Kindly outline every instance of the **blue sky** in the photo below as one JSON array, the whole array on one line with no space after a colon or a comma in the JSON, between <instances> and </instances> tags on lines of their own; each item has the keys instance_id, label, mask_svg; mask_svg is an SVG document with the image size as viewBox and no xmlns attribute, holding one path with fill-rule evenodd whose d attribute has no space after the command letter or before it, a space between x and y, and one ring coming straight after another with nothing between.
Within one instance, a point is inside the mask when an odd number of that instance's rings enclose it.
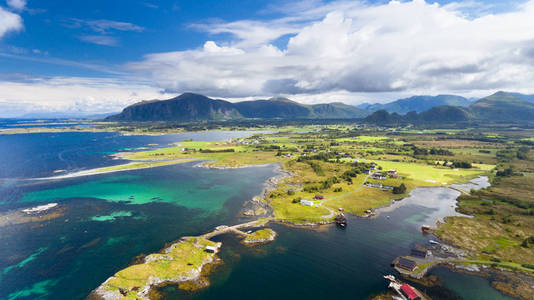
<instances>
[{"instance_id":1,"label":"blue sky","mask_svg":"<svg viewBox=\"0 0 534 300\"><path fill-rule=\"evenodd\" d=\"M0 107L3 111L0 116L12 116L32 111L83 111L91 112L114 111L141 99L171 97L182 92L191 91L233 100L284 95L302 102L342 101L355 104L365 101L384 101L412 94L456 93L471 96L484 95L500 89L511 89L530 93L527 83L534 75L530 72L534 50L534 28L529 28L527 21L534 10L533 1L450 1L426 2L422 0L406 1L322 1L318 0L290 1L222 0L185 1L179 0L157 1L114 0L72 1L0 0ZM483 28L494 31L489 35Z\"/></svg>"}]
</instances>

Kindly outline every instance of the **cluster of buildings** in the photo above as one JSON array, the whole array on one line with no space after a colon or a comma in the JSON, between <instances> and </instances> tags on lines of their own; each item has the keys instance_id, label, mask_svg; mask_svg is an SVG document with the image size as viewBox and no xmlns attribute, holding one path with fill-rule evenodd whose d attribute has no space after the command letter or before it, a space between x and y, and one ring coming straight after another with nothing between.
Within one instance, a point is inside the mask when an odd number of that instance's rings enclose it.
<instances>
[{"instance_id":1,"label":"cluster of buildings","mask_svg":"<svg viewBox=\"0 0 534 300\"><path fill-rule=\"evenodd\" d=\"M421 261L426 259L432 256L432 252L431 251L421 247L413 247L410 252L410 256L404 257L399 257L391 263L398 269L412 272L416 270L418 265L417 262L418 260Z\"/></svg>"},{"instance_id":2,"label":"cluster of buildings","mask_svg":"<svg viewBox=\"0 0 534 300\"><path fill-rule=\"evenodd\" d=\"M394 187L392 186L379 184L369 183L365 183L365 185L369 187L378 188L384 191L391 190L393 190Z\"/></svg>"},{"instance_id":3,"label":"cluster of buildings","mask_svg":"<svg viewBox=\"0 0 534 300\"><path fill-rule=\"evenodd\" d=\"M249 145L256 145L260 144L260 141L258 140L251 140L253 141L238 139L240 140L233 141L238 144Z\"/></svg>"},{"instance_id":4,"label":"cluster of buildings","mask_svg":"<svg viewBox=\"0 0 534 300\"><path fill-rule=\"evenodd\" d=\"M378 180L384 180L388 178L398 178L398 174L397 170L393 169L391 169L387 171L387 176L384 174L380 172L377 172L371 173L371 170L364 170L364 173L369 174L371 174L371 177L372 178Z\"/></svg>"},{"instance_id":5,"label":"cluster of buildings","mask_svg":"<svg viewBox=\"0 0 534 300\"><path fill-rule=\"evenodd\" d=\"M388 178L397 178L398 176L397 170L391 169L387 171L387 176L380 172L371 173L371 170L364 170L363 173L368 174L370 174L372 179L377 180L384 180ZM378 188L385 191L388 190L393 190L394 187L392 186L375 183L365 183L365 185L369 187Z\"/></svg>"},{"instance_id":6,"label":"cluster of buildings","mask_svg":"<svg viewBox=\"0 0 534 300\"><path fill-rule=\"evenodd\" d=\"M302 205L309 206L315 206L315 202L311 200L300 200L300 204ZM323 200L326 198L322 195L315 195L314 198L316 200Z\"/></svg>"}]
</instances>

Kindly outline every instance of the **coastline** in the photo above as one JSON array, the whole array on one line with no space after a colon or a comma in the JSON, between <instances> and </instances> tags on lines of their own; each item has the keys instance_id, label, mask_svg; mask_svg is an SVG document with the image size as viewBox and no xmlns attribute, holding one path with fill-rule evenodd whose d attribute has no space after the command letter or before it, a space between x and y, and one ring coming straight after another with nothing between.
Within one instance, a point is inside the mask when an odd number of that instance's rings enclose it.
<instances>
[{"instance_id":1,"label":"coastline","mask_svg":"<svg viewBox=\"0 0 534 300\"><path fill-rule=\"evenodd\" d=\"M419 266L413 271L407 271L395 266L395 270L401 274L405 279L411 280L415 280L425 286L431 287L425 278L428 273L433 269L439 267L444 267L448 269L452 272L457 272L487 278L493 277L490 274L506 279L491 281L491 286L505 295L517 298L524 298L524 295L534 295L534 285L528 287L524 287L519 293L514 287L514 282L520 280L517 276L523 276L534 282L534 270L504 262L480 260L471 257L468 250L463 249L458 246L442 240L437 232L441 226L446 225L448 216L444 216L436 221L434 224L428 224L432 227L428 232L438 240L440 244L426 248L432 250L433 255L423 259L409 255L397 257L394 261L401 257L416 261ZM396 200L392 200L392 205L381 208L380 213L388 212L397 208L403 204L395 205ZM448 186L442 187L461 193L457 198L462 194L466 193L462 188ZM459 213L459 217L474 218L474 216ZM472 179L467 185L486 176L482 176ZM479 186L475 183L475 189L487 187L485 186ZM434 250L439 254L436 257ZM455 212L459 206L455 206Z\"/></svg>"},{"instance_id":2,"label":"coastline","mask_svg":"<svg viewBox=\"0 0 534 300\"><path fill-rule=\"evenodd\" d=\"M180 289L180 284L191 282L199 279L205 267L222 261L216 255L223 243L216 243L209 240L215 236L222 234L233 234L244 236L242 243L248 246L253 246L260 245L274 241L277 235L275 231L263 229L269 233L267 237L258 239L254 238L247 241L249 234L239 230L243 228L265 227L270 221L274 221L272 215L272 208L264 201L260 202L269 207L269 217L256 218L255 220L231 226L221 225L216 227L213 231L194 237L182 237L179 241L174 243L159 252L165 255L151 254L146 256L140 265L150 264L156 261L174 261L177 259L185 259L185 257L180 257L172 258L164 254L166 254L189 238L200 239L207 242L216 244L217 249L212 254L209 259L207 259L199 266L191 270L185 275L180 277L163 279L156 276L148 277L146 283L141 287L137 287L127 290L121 287L114 286L112 282L116 281L120 273L128 269L139 265L133 264L110 277L89 294L89 298L108 300L115 300L135 294L141 299L146 300L150 300L149 294L156 288L163 285L172 284L176 284ZM278 183L283 179L294 175L283 169L282 165L277 163L274 170L277 174L266 181L260 195L265 196L271 190L277 187ZM209 286L209 282L206 278L198 288L203 288ZM260 196L257 196L252 198L244 203L252 202ZM196 167L207 167L202 163L194 166ZM216 167L216 169L225 169ZM257 233L255 231L252 236Z\"/></svg>"},{"instance_id":3,"label":"coastline","mask_svg":"<svg viewBox=\"0 0 534 300\"><path fill-rule=\"evenodd\" d=\"M190 162L198 160L193 158L191 159L180 159L168 161L156 161L146 162L132 161L128 163L114 166L98 168L60 175L55 176L36 178L32 178L28 180L40 181L49 180L58 180L89 176L105 174L125 171L129 171L153 168L172 165ZM150 164L146 166L132 167L138 164Z\"/></svg>"},{"instance_id":4,"label":"coastline","mask_svg":"<svg viewBox=\"0 0 534 300\"><path fill-rule=\"evenodd\" d=\"M296 175L285 169L281 163L274 163L276 175L268 179L264 184L264 188L260 194L245 202L244 207L248 203L258 204L267 209L265 214L268 218L262 226L271 221L289 226L301 227L304 226L317 226L330 224L334 221L329 220L301 223L293 222L289 220L278 219L274 218L273 209L267 199L269 192L279 187L282 180ZM178 284L186 282L190 282L198 279L205 265L208 265L219 258L215 258L201 265L191 276L187 276L177 279L167 279L163 280L156 277L147 285L143 287L141 296L146 298L140 299L150 299L148 296L149 292L155 287L168 284ZM149 166L147 167L104 171L91 170L76 173L57 176L48 179L61 179L73 177L95 175L120 171L140 169L156 167L157 166ZM193 165L197 167L212 169L239 169L253 167L274 165L273 163L253 165L231 166L218 166L208 165L213 160L209 160ZM93 292L105 299L120 299L118 298L112 298L110 292L102 289L113 277L113 275ZM393 210L397 208L394 204L403 200L410 195L398 199L394 199L388 204L376 209L380 213ZM200 159L182 159L165 163L172 164L195 161ZM216 232L216 235L226 233L235 233L239 235L242 233L231 230L222 229L222 232ZM427 267L423 273L419 278L424 277L425 273L437 265L443 264L441 262ZM246 228L246 223L231 226L233 227ZM197 237L208 239L213 237L205 234ZM252 245L261 244L272 240L268 240L250 244ZM419 187L422 188L450 188L447 186L441 187ZM203 281L203 286L207 287L210 282ZM255 225L261 218L251 222ZM356 216L364 218L370 218L370 216ZM117 297L117 293L113 293L113 297Z\"/></svg>"},{"instance_id":5,"label":"coastline","mask_svg":"<svg viewBox=\"0 0 534 300\"><path fill-rule=\"evenodd\" d=\"M176 285L180 288L180 284L190 283L186 287L204 288L209 286L208 278L200 278L206 275L206 267L223 262L217 255L222 246L222 242L214 242L209 240L217 235L228 234L235 234L244 238L242 242L248 246L254 246L263 244L273 241L277 234L271 229L260 229L250 234L240 231L244 228L254 228L266 226L272 219L266 218L260 218L256 220L231 226L221 225L216 227L213 231L197 236L183 237L169 246L156 253L145 256L142 263L133 264L117 272L92 291L88 297L93 298L107 300L129 299L128 296L136 299L151 300L150 294L157 288L169 284ZM168 265L173 265L180 269L166 273L160 270L166 269ZM189 260L201 256L201 261L195 263ZM255 237L264 235L266 231L268 236L260 238ZM195 285L195 281L201 280L201 284ZM135 274L134 278L129 277L130 274ZM178 251L181 247L186 250ZM192 246L186 247L190 242ZM158 267L161 265L166 267Z\"/></svg>"}]
</instances>

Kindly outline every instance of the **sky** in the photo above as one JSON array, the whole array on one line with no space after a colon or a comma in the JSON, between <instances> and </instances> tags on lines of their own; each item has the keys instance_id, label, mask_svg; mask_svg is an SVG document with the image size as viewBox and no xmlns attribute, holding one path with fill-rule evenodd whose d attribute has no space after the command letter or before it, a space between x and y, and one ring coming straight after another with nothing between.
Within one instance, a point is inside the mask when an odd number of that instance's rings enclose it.
<instances>
[{"instance_id":1,"label":"sky","mask_svg":"<svg viewBox=\"0 0 534 300\"><path fill-rule=\"evenodd\" d=\"M304 103L342 102L354 105L365 102L385 102L413 95L455 94L470 97L482 97L502 90L534 94L534 0L454 1L414 1L278 0L271 1L255 0L106 0L79 1L63 0L0 0L0 117L14 117L34 112L62 112L92 114L119 111L126 106L142 100L171 98L184 92L200 93L211 97L236 101L283 96Z\"/></svg>"}]
</instances>

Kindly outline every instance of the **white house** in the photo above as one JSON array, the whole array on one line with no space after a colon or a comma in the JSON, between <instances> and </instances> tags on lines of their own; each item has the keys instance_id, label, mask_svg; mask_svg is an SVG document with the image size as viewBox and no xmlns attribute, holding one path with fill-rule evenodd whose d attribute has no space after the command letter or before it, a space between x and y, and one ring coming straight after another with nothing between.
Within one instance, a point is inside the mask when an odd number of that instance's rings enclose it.
<instances>
[{"instance_id":1,"label":"white house","mask_svg":"<svg viewBox=\"0 0 534 300\"><path fill-rule=\"evenodd\" d=\"M313 206L314 204L314 202L309 200L302 200L301 199L300 204L308 206Z\"/></svg>"}]
</instances>

